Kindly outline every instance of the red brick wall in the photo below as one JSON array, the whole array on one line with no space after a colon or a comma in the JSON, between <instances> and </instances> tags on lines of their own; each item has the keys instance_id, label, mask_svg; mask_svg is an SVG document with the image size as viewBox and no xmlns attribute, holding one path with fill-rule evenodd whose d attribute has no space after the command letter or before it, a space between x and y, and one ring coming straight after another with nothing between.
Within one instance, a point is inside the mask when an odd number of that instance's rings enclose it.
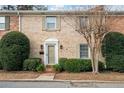
<instances>
[{"instance_id":1,"label":"red brick wall","mask_svg":"<svg viewBox=\"0 0 124 93\"><path fill-rule=\"evenodd\" d=\"M111 24L110 25L111 31L123 33L124 35L124 16L118 16L111 18L111 22L110 20Z\"/></svg>"},{"instance_id":2,"label":"red brick wall","mask_svg":"<svg viewBox=\"0 0 124 93\"><path fill-rule=\"evenodd\" d=\"M0 31L0 38L5 34L8 32L13 31L19 31L19 20L18 16L14 15L16 16L10 16L10 27L9 31L1 30Z\"/></svg>"}]
</instances>

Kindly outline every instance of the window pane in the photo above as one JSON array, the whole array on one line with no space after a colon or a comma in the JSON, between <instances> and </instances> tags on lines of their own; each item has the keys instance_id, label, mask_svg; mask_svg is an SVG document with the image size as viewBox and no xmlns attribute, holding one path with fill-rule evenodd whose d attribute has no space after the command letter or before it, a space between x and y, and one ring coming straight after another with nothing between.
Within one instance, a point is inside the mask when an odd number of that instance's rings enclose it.
<instances>
[{"instance_id":1,"label":"window pane","mask_svg":"<svg viewBox=\"0 0 124 93\"><path fill-rule=\"evenodd\" d=\"M55 29L56 25L56 17L46 17L46 27L49 29Z\"/></svg>"},{"instance_id":2,"label":"window pane","mask_svg":"<svg viewBox=\"0 0 124 93\"><path fill-rule=\"evenodd\" d=\"M55 24L53 23L47 23L47 28L50 29L55 28Z\"/></svg>"},{"instance_id":3,"label":"window pane","mask_svg":"<svg viewBox=\"0 0 124 93\"><path fill-rule=\"evenodd\" d=\"M56 21L56 17L47 17L47 23L55 23Z\"/></svg>"},{"instance_id":4,"label":"window pane","mask_svg":"<svg viewBox=\"0 0 124 93\"><path fill-rule=\"evenodd\" d=\"M5 23L0 23L0 29L5 29Z\"/></svg>"},{"instance_id":5,"label":"window pane","mask_svg":"<svg viewBox=\"0 0 124 93\"><path fill-rule=\"evenodd\" d=\"M5 17L0 17L0 23L5 23Z\"/></svg>"},{"instance_id":6,"label":"window pane","mask_svg":"<svg viewBox=\"0 0 124 93\"><path fill-rule=\"evenodd\" d=\"M88 58L88 45L86 44L81 44L80 47L80 58Z\"/></svg>"}]
</instances>

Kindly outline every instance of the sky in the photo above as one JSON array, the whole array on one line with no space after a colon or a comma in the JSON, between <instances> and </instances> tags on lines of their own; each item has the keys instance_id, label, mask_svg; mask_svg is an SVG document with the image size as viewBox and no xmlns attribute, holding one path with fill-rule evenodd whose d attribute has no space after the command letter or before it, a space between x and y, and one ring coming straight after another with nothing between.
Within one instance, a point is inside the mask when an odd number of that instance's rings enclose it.
<instances>
[{"instance_id":1,"label":"sky","mask_svg":"<svg viewBox=\"0 0 124 93\"><path fill-rule=\"evenodd\" d=\"M48 7L48 10L54 11L55 10L77 10L75 9L80 10L78 9L86 10L88 6L89 7L92 8L96 5L44 5ZM106 5L107 9L114 11L114 10L119 11L124 11L124 5ZM0 7L1 9L1 4Z\"/></svg>"},{"instance_id":2,"label":"sky","mask_svg":"<svg viewBox=\"0 0 124 93\"><path fill-rule=\"evenodd\" d=\"M85 9L86 6L89 6L87 5L48 5L48 10L69 10L80 9L78 8L82 9ZM107 9L115 10L120 11L124 11L124 5L106 5ZM93 7L95 6L91 6L89 7Z\"/></svg>"}]
</instances>

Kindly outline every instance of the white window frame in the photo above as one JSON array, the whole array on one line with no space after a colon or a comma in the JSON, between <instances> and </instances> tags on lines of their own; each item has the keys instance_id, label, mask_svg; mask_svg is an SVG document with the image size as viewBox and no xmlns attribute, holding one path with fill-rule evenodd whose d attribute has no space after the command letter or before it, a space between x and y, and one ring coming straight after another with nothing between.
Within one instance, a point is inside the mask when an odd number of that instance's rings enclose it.
<instances>
[{"instance_id":1,"label":"white window frame","mask_svg":"<svg viewBox=\"0 0 124 93\"><path fill-rule=\"evenodd\" d=\"M91 59L90 50L90 48L87 43L81 43L79 46L79 58L82 59ZM83 45L87 45L88 47L88 57L81 58L80 53L80 46Z\"/></svg>"},{"instance_id":2,"label":"white window frame","mask_svg":"<svg viewBox=\"0 0 124 93\"><path fill-rule=\"evenodd\" d=\"M5 16L0 16L0 18L4 18L4 23L6 26L6 23ZM0 27L0 30L5 30L6 27L2 29ZM0 23L2 23L1 21Z\"/></svg>"},{"instance_id":3,"label":"white window frame","mask_svg":"<svg viewBox=\"0 0 124 93\"><path fill-rule=\"evenodd\" d=\"M57 27L57 17L55 16L46 16L45 24L45 28L49 31L50 30L55 30ZM47 23L47 18L49 17L54 17L55 19L55 24L54 28L48 28Z\"/></svg>"}]
</instances>

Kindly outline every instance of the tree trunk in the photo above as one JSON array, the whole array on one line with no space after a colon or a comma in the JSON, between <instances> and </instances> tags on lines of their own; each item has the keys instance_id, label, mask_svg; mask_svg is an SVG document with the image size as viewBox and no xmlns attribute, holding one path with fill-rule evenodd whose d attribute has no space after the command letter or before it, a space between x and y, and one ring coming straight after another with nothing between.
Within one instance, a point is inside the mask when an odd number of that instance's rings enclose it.
<instances>
[{"instance_id":1,"label":"tree trunk","mask_svg":"<svg viewBox=\"0 0 124 93\"><path fill-rule=\"evenodd\" d=\"M95 73L98 73L99 72L99 68L98 63L99 65L99 53L96 52L95 56L96 54L94 61L95 59Z\"/></svg>"},{"instance_id":2,"label":"tree trunk","mask_svg":"<svg viewBox=\"0 0 124 93\"><path fill-rule=\"evenodd\" d=\"M91 58L92 70L93 74L95 71L95 62L94 57L94 53L92 48L90 48L90 54Z\"/></svg>"},{"instance_id":3,"label":"tree trunk","mask_svg":"<svg viewBox=\"0 0 124 93\"><path fill-rule=\"evenodd\" d=\"M98 50L100 49L96 48L93 48L95 49L91 48L90 50L91 56L92 70L93 73L98 73L99 71L98 65L99 61L99 51Z\"/></svg>"}]
</instances>

